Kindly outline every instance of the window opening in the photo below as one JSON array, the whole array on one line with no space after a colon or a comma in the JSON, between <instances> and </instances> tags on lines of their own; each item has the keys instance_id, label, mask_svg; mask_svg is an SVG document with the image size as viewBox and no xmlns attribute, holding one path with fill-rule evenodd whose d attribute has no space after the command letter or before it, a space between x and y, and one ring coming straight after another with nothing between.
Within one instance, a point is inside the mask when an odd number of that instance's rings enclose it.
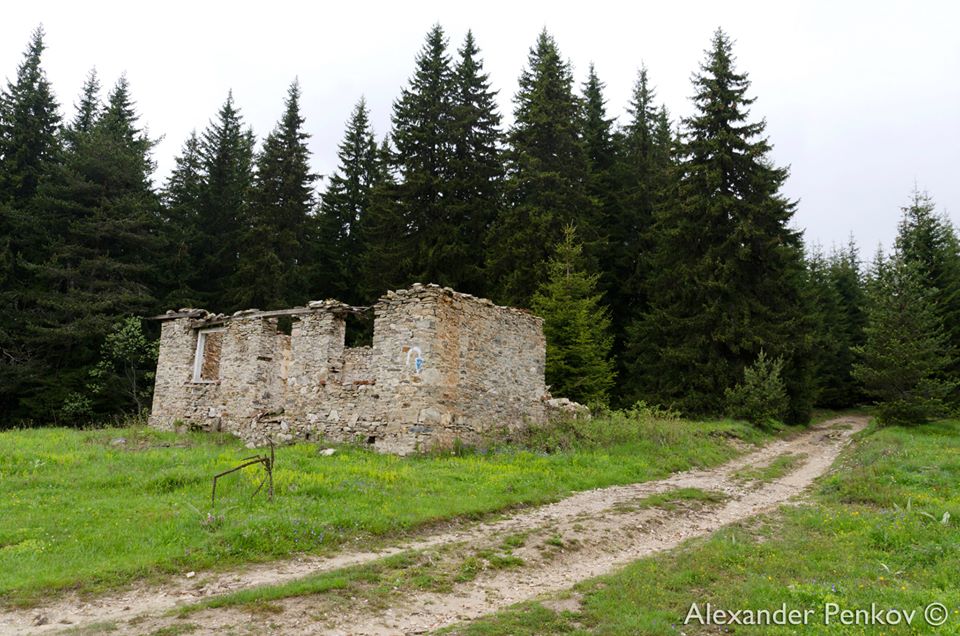
<instances>
[{"instance_id":1,"label":"window opening","mask_svg":"<svg viewBox=\"0 0 960 636\"><path fill-rule=\"evenodd\" d=\"M194 363L193 376L193 382L216 382L221 379L220 364L225 328L218 328L197 331L197 344Z\"/></svg>"},{"instance_id":2,"label":"window opening","mask_svg":"<svg viewBox=\"0 0 960 636\"><path fill-rule=\"evenodd\" d=\"M291 335L293 324L297 319L292 316L280 316L277 320L277 333L284 335Z\"/></svg>"},{"instance_id":3,"label":"window opening","mask_svg":"<svg viewBox=\"0 0 960 636\"><path fill-rule=\"evenodd\" d=\"M348 313L345 318L345 346L350 347L367 347L372 346L373 342L374 321L372 316L367 314L359 314Z\"/></svg>"}]
</instances>

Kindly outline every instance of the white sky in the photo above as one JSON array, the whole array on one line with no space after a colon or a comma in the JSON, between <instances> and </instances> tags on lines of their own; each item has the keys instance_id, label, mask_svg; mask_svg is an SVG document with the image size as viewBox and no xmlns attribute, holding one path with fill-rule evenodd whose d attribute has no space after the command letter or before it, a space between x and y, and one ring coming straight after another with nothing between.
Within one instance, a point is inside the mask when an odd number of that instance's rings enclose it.
<instances>
[{"instance_id":1,"label":"white sky","mask_svg":"<svg viewBox=\"0 0 960 636\"><path fill-rule=\"evenodd\" d=\"M794 225L805 229L808 241L830 247L854 232L867 260L879 242L893 239L900 211L916 181L960 225L960 2L769 2L468 2L203 2L57 2L36 0L5 5L0 26L0 77L12 78L33 29L42 22L48 36L44 65L68 119L87 71L96 65L106 89L125 70L140 111L153 136L164 137L155 154L161 183L191 129L202 130L232 89L248 123L261 139L279 118L287 85L299 76L315 171L327 175L336 168L336 148L351 108L362 94L368 99L378 137L388 129L391 104L413 71L414 59L431 24L440 22L456 49L472 27L507 122L512 121L512 98L530 46L544 25L553 34L581 83L591 60L606 83L610 115L622 116L639 65L645 61L659 97L675 116L689 114L690 80L717 25L734 37L739 69L751 74L754 117L766 117L775 162L792 166L785 193L801 201Z\"/></svg>"}]
</instances>

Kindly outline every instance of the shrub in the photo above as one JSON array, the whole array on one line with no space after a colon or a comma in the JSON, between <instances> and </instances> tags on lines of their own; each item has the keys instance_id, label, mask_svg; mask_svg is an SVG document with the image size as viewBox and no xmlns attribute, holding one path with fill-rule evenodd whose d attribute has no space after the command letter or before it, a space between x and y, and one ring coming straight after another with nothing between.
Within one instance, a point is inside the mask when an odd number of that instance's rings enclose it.
<instances>
[{"instance_id":1,"label":"shrub","mask_svg":"<svg viewBox=\"0 0 960 636\"><path fill-rule=\"evenodd\" d=\"M728 412L730 416L746 420L755 425L769 425L780 420L786 411L788 404L788 398L785 386L781 376L783 361L781 357L770 359L762 349L755 362L744 370L744 380L733 388L725 391Z\"/></svg>"},{"instance_id":2,"label":"shrub","mask_svg":"<svg viewBox=\"0 0 960 636\"><path fill-rule=\"evenodd\" d=\"M680 417L677 413L640 402L626 410L604 410L595 413L589 418L556 418L543 425L525 427L509 433L510 442L516 446L537 452L551 453L566 451L602 448L645 440L652 440L665 443L680 433L674 426Z\"/></svg>"},{"instance_id":3,"label":"shrub","mask_svg":"<svg viewBox=\"0 0 960 636\"><path fill-rule=\"evenodd\" d=\"M71 392L66 397L60 409L60 415L67 420L74 424L78 421L87 421L93 414L92 402L88 397L76 392Z\"/></svg>"},{"instance_id":4,"label":"shrub","mask_svg":"<svg viewBox=\"0 0 960 636\"><path fill-rule=\"evenodd\" d=\"M140 318L130 316L116 323L112 332L107 335L101 349L101 359L89 373L88 387L93 394L117 406L134 407L136 413L140 414L148 407L153 388L154 372L158 354L159 342L149 340L143 331Z\"/></svg>"}]
</instances>

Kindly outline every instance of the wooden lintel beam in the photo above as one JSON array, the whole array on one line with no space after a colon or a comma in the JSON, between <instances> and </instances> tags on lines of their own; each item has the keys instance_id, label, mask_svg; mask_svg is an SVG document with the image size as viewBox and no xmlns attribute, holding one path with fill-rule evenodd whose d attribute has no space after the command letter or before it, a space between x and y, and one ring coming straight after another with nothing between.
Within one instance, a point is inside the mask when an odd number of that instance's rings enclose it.
<instances>
[{"instance_id":1,"label":"wooden lintel beam","mask_svg":"<svg viewBox=\"0 0 960 636\"><path fill-rule=\"evenodd\" d=\"M233 315L214 320L200 320L196 322L206 325L217 325L236 319L259 318L267 318L285 316L293 316L324 312L328 312L336 314L347 314L360 315L368 312L372 308L368 306L333 306L312 308L308 307L301 307L278 310L261 311L237 316ZM183 318L200 318L195 312L178 312L145 317L148 320L169 320Z\"/></svg>"},{"instance_id":2,"label":"wooden lintel beam","mask_svg":"<svg viewBox=\"0 0 960 636\"><path fill-rule=\"evenodd\" d=\"M157 320L157 321L196 317L198 316L193 312L176 312L174 313L169 313L152 316L146 316L141 318L145 320Z\"/></svg>"}]
</instances>

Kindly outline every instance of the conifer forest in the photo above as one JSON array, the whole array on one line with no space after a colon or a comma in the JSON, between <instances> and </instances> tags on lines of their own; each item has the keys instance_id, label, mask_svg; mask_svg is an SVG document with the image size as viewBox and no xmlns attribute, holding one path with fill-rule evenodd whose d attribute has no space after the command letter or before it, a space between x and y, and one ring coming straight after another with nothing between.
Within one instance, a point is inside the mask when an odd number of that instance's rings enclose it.
<instances>
[{"instance_id":1,"label":"conifer forest","mask_svg":"<svg viewBox=\"0 0 960 636\"><path fill-rule=\"evenodd\" d=\"M66 103L45 75L43 28L32 33L19 60L1 60L7 80L0 90L0 426L79 425L148 408L158 325L141 319L173 308L200 307L227 313L246 308L281 309L328 297L367 307L387 290L429 282L530 310L543 318L547 344L547 381L553 393L597 408L625 408L642 401L690 416L807 423L814 409L875 405L881 423L919 422L957 411L960 401L960 234L922 185L888 206L903 210L894 245L868 254L855 240L829 252L808 243L793 219L799 204L782 193L789 168L774 164L763 112L756 112L748 68L740 68L732 39L720 28L703 45L701 63L691 71L692 116L676 117L657 99L656 68L640 67L624 119L610 116L604 81L590 66L586 81L576 83L570 62L547 29L534 38L523 64L509 125L504 123L480 45L471 33L456 43L436 24L411 56L411 71L393 102L390 130L374 131L369 106L359 95L337 148L338 169L322 178L313 170L299 82L278 96L275 128L256 132L244 120L244 105L228 93L217 112L196 112L197 132L184 139L172 172L158 181L149 116L137 109L136 78L87 76L81 93Z\"/></svg>"}]
</instances>

